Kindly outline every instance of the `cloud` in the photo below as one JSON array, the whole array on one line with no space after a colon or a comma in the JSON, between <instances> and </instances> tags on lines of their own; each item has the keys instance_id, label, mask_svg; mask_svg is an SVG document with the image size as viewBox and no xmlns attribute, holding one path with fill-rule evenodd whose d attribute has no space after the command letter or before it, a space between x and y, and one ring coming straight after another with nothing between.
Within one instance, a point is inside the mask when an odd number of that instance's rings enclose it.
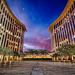
<instances>
[{"instance_id":1,"label":"cloud","mask_svg":"<svg viewBox=\"0 0 75 75\"><path fill-rule=\"evenodd\" d=\"M50 49L50 39L49 35L50 35L48 32L48 23L44 23L46 22L43 20L45 18L42 18L41 14L39 18L38 14L37 16L38 12L34 11L35 10L30 8L31 10L32 11L28 12L29 10L27 6L27 8L23 7L26 5L23 6L21 2L19 0L17 3L17 0L14 0L13 3L12 1L10 5L13 12L19 20L25 24L27 31L24 36L24 49L28 48L41 49L48 49L46 50ZM36 12L35 13L35 14L32 13Z\"/></svg>"},{"instance_id":2,"label":"cloud","mask_svg":"<svg viewBox=\"0 0 75 75\"><path fill-rule=\"evenodd\" d=\"M31 40L30 38L25 39L25 46L23 46L27 48L30 47L28 48L39 49L43 49L50 50L51 46L50 48L50 38L45 38L41 37L40 39L40 37L34 38L32 36Z\"/></svg>"},{"instance_id":3,"label":"cloud","mask_svg":"<svg viewBox=\"0 0 75 75\"><path fill-rule=\"evenodd\" d=\"M42 49L38 46L36 46L29 44L24 44L24 51L26 51L28 49Z\"/></svg>"}]
</instances>

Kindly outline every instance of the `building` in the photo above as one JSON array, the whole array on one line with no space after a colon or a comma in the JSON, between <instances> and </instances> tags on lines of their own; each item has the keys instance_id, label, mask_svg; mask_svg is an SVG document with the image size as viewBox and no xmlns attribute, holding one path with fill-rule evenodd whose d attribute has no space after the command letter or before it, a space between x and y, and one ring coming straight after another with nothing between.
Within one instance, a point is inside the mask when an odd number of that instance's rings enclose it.
<instances>
[{"instance_id":1,"label":"building","mask_svg":"<svg viewBox=\"0 0 75 75\"><path fill-rule=\"evenodd\" d=\"M9 48L17 52L23 50L23 43L24 37L24 33L26 30L25 26L16 18L10 9L6 1L7 0L0 0L0 46Z\"/></svg>"},{"instance_id":2,"label":"building","mask_svg":"<svg viewBox=\"0 0 75 75\"><path fill-rule=\"evenodd\" d=\"M54 51L60 47L61 47L62 44L75 44L75 0L68 0L67 4L66 5L66 6L61 14L56 20L56 21L51 24L49 28L49 30L51 33L51 40L52 50Z\"/></svg>"}]
</instances>

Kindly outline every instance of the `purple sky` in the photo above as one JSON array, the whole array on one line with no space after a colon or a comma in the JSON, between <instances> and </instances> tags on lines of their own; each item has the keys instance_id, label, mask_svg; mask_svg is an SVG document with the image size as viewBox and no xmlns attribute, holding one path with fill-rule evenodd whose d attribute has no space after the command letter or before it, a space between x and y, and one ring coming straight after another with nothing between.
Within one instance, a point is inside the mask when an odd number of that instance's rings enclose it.
<instances>
[{"instance_id":1,"label":"purple sky","mask_svg":"<svg viewBox=\"0 0 75 75\"><path fill-rule=\"evenodd\" d=\"M48 28L52 22L56 20L57 17L58 19L58 17L63 10L67 2L67 0L7 0L8 3L11 9L14 14L20 21L24 23L27 29L27 32L25 33L24 40L24 49L27 48L42 49L50 50L50 33L48 32Z\"/></svg>"}]
</instances>

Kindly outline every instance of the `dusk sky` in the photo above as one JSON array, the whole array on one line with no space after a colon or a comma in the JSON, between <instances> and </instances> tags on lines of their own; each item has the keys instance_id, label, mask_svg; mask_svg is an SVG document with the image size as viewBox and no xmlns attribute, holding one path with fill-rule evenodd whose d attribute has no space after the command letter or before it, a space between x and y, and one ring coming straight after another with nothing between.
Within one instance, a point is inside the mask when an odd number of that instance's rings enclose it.
<instances>
[{"instance_id":1,"label":"dusk sky","mask_svg":"<svg viewBox=\"0 0 75 75\"><path fill-rule=\"evenodd\" d=\"M39 49L44 49L49 50L50 48L50 33L48 32L48 28L50 25L52 23L57 19L63 10L67 2L67 0L7 0L8 3L12 11L17 18L24 24L25 24L27 31L25 34L24 39L24 48L28 48Z\"/></svg>"}]
</instances>

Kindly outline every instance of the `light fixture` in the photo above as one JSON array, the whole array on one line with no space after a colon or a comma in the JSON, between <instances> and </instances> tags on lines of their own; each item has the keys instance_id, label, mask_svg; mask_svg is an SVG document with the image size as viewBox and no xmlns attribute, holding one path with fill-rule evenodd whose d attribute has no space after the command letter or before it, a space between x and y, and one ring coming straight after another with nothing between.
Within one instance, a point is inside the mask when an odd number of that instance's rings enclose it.
<instances>
[{"instance_id":1,"label":"light fixture","mask_svg":"<svg viewBox=\"0 0 75 75\"><path fill-rule=\"evenodd\" d=\"M64 28L62 25L61 28Z\"/></svg>"},{"instance_id":2,"label":"light fixture","mask_svg":"<svg viewBox=\"0 0 75 75\"><path fill-rule=\"evenodd\" d=\"M75 35L72 37L75 38Z\"/></svg>"},{"instance_id":3,"label":"light fixture","mask_svg":"<svg viewBox=\"0 0 75 75\"><path fill-rule=\"evenodd\" d=\"M74 15L75 17L75 12Z\"/></svg>"},{"instance_id":4,"label":"light fixture","mask_svg":"<svg viewBox=\"0 0 75 75\"><path fill-rule=\"evenodd\" d=\"M1 27L1 23L0 25Z\"/></svg>"},{"instance_id":5,"label":"light fixture","mask_svg":"<svg viewBox=\"0 0 75 75\"><path fill-rule=\"evenodd\" d=\"M70 22L68 19L68 24Z\"/></svg>"}]
</instances>

